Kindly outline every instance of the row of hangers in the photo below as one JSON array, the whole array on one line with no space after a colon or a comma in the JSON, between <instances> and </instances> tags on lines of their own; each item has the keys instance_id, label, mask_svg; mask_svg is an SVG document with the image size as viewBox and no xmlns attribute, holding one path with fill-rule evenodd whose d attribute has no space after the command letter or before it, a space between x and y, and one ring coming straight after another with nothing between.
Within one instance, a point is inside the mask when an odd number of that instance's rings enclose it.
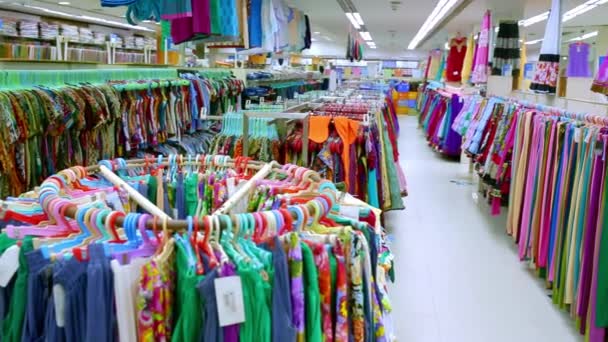
<instances>
[{"instance_id":1,"label":"row of hangers","mask_svg":"<svg viewBox=\"0 0 608 342\"><path fill-rule=\"evenodd\" d=\"M48 199L41 195L41 202L51 201L44 206L57 224L38 229L42 236L51 232L58 235L64 234L63 238L56 243L41 247L44 255L48 257L55 255L72 255L81 259L86 259L86 246L93 242L104 243L107 253L125 260L144 254L149 254L158 249L161 237L158 233L159 219L148 215L126 214L105 208L101 201L95 201L87 205L82 205L73 212L74 221L68 222L66 217L69 208L74 210L74 203L66 201L58 196ZM217 242L224 231L235 236L241 236L239 232L244 232L254 237L266 231L268 226L275 232L293 229L292 218L299 222L298 229L302 229L310 216L316 213L316 221L331 210L335 201L335 187L330 182L323 182L317 190L323 193L312 193L307 190L289 197L289 201L295 200L306 201L306 204L292 205L285 209L278 211L236 215L214 215L197 219L188 218L185 222L181 221L162 219L163 237L168 237L170 230L186 230L190 240L194 229L197 237L199 225L205 229L204 242L215 232ZM83 167L75 167L61 172L43 184L41 194L59 188L58 184L67 185L87 173ZM280 170L295 177L309 175L315 172L295 166L284 166ZM205 156L206 165L223 167L228 166L228 158L217 156L211 158ZM111 162L105 161L116 170L130 166L123 159ZM153 244L147 228L152 228L157 244ZM234 160L232 164L247 167L245 160ZM183 162L183 157L171 157L169 163ZM116 226L124 227L124 235L120 236L117 231ZM140 232L138 238L134 228L135 221ZM38 235L34 231L28 230L26 235ZM140 161L136 161L132 165L140 167ZM9 229L9 233L16 233Z\"/></svg>"}]
</instances>

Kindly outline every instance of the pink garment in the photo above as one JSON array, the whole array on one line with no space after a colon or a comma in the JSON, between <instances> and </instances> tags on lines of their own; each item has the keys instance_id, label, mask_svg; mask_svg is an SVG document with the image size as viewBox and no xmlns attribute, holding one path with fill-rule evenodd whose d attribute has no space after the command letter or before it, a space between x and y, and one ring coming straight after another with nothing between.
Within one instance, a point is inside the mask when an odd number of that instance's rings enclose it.
<instances>
[{"instance_id":1,"label":"pink garment","mask_svg":"<svg viewBox=\"0 0 608 342\"><path fill-rule=\"evenodd\" d=\"M205 36L211 34L210 4L210 0L192 0L192 9L193 15L189 17L178 18L171 21L171 32L173 43L178 44L190 40L199 35Z\"/></svg>"},{"instance_id":2,"label":"pink garment","mask_svg":"<svg viewBox=\"0 0 608 342\"><path fill-rule=\"evenodd\" d=\"M479 37L477 49L475 59L473 64L472 79L472 83L486 83L488 78L487 72L489 49L489 42L491 30L491 15L489 9L484 16L482 23L481 31Z\"/></svg>"}]
</instances>

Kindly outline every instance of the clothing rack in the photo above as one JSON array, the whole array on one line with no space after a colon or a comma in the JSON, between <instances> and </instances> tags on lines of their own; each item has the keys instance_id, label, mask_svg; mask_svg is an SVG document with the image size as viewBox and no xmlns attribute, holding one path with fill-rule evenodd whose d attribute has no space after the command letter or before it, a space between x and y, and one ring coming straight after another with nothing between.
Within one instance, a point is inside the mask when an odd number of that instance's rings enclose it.
<instances>
[{"instance_id":1,"label":"clothing rack","mask_svg":"<svg viewBox=\"0 0 608 342\"><path fill-rule=\"evenodd\" d=\"M126 184L115 174L102 164L85 168L73 168L69 169L71 174L78 174L81 170L88 174L93 174L99 171L104 177L108 176L108 180L122 188L140 202L143 203L142 207L157 217L146 220L146 228L151 229L157 227L159 217L169 231L177 231L186 230L189 225L188 221L182 220L172 220L164 213L160 214L159 209L146 199L143 201L136 195L137 191ZM275 169L279 169L281 166L274 162L266 164L257 162L248 162L247 168L258 169L258 173L251 178L248 182L213 215L222 215L231 209L238 200L247 194L250 190L254 188L257 182L262 179ZM44 203L49 203L53 197L60 198L58 189L54 186L45 185L48 180L41 185L41 194L45 188L50 193ZM78 209L75 204L66 204L66 207L62 211L67 218L75 219L76 215ZM128 161L126 167L140 167L144 165L152 166L148 161L140 159ZM325 188L322 192L326 194L325 199L337 199L335 187ZM302 177L308 179L320 181L321 179L317 173L309 169ZM235 160L222 156L225 159L217 165L226 167L236 167ZM319 207L306 203L309 213L314 213L323 216L327 212L315 212ZM183 165L205 166L205 161L199 162L184 162ZM116 226L122 227L124 222L124 217L118 216L115 222ZM200 218L198 223L201 227L207 224L203 218ZM330 202L328 206L329 211L334 206L334 202ZM169 163L160 163L161 167ZM58 175L62 175L61 171ZM294 218L297 218L294 213Z\"/></svg>"},{"instance_id":2,"label":"clothing rack","mask_svg":"<svg viewBox=\"0 0 608 342\"><path fill-rule=\"evenodd\" d=\"M17 87L21 88L41 85L50 86L84 83L104 83L108 81L140 80L147 79L166 79L177 78L178 74L176 69L151 68L135 68L131 69L118 69L100 70L96 69L86 70L66 70L59 72L56 70L6 70L0 72L0 88L8 88Z\"/></svg>"},{"instance_id":3,"label":"clothing rack","mask_svg":"<svg viewBox=\"0 0 608 342\"><path fill-rule=\"evenodd\" d=\"M308 149L309 119L310 113L290 112L277 113L255 112L245 112L243 119L243 155L247 156L249 151L248 133L249 131L249 119L253 117L264 118L269 118L287 120L302 120L303 124L303 137L302 152L303 160L308 160Z\"/></svg>"}]
</instances>

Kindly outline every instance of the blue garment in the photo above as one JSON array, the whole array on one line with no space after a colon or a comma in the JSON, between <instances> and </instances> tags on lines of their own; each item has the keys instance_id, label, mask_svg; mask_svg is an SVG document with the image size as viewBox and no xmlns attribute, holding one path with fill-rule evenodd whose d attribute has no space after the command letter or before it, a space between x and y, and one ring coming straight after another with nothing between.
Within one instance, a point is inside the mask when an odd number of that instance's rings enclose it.
<instances>
[{"instance_id":1,"label":"blue garment","mask_svg":"<svg viewBox=\"0 0 608 342\"><path fill-rule=\"evenodd\" d=\"M274 275L272 297L272 341L296 341L296 329L293 323L293 315L290 290L290 280L287 259L285 252L279 239L276 236L273 241L272 246L266 245L265 248L273 253Z\"/></svg>"},{"instance_id":2,"label":"blue garment","mask_svg":"<svg viewBox=\"0 0 608 342\"><path fill-rule=\"evenodd\" d=\"M223 36L234 37L239 37L239 26L238 13L236 7L236 0L220 0L221 26L221 31Z\"/></svg>"},{"instance_id":3,"label":"blue garment","mask_svg":"<svg viewBox=\"0 0 608 342\"><path fill-rule=\"evenodd\" d=\"M45 320L48 306L53 306L53 302L50 301L52 290L51 265L49 261L45 259L40 250L36 250L25 254L29 269L29 273L27 285L27 292L26 309L23 328L22 339L23 342L30 341L46 341Z\"/></svg>"},{"instance_id":4,"label":"blue garment","mask_svg":"<svg viewBox=\"0 0 608 342\"><path fill-rule=\"evenodd\" d=\"M61 263L54 275L54 283L62 286L65 292L65 328L65 341L70 342L77 342L86 341L86 318L87 312L86 307L87 273L87 262L80 262L74 258L72 258Z\"/></svg>"},{"instance_id":5,"label":"blue garment","mask_svg":"<svg viewBox=\"0 0 608 342\"><path fill-rule=\"evenodd\" d=\"M207 274L203 280L199 283L197 287L201 296L202 308L204 316L203 332L201 336L201 342L223 342L223 330L219 325L219 318L217 310L217 306L215 286L215 279L218 278L218 270L216 269Z\"/></svg>"},{"instance_id":6,"label":"blue garment","mask_svg":"<svg viewBox=\"0 0 608 342\"><path fill-rule=\"evenodd\" d=\"M114 287L113 274L111 270L110 260L105 256L103 244L94 244L89 246L90 260L87 267L86 314L86 341L112 342L116 340L117 327L115 318L114 307Z\"/></svg>"},{"instance_id":7,"label":"blue garment","mask_svg":"<svg viewBox=\"0 0 608 342\"><path fill-rule=\"evenodd\" d=\"M250 0L250 14L248 18L249 42L250 48L257 48L262 46L262 0Z\"/></svg>"}]
</instances>

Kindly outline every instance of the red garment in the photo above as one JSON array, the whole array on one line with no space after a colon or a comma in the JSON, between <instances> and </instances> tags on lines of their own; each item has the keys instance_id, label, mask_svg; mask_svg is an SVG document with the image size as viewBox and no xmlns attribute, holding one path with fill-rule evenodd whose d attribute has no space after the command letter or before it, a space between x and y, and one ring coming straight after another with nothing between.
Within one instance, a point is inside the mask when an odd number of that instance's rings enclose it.
<instances>
[{"instance_id":1,"label":"red garment","mask_svg":"<svg viewBox=\"0 0 608 342\"><path fill-rule=\"evenodd\" d=\"M465 36L460 38L453 38L450 42L450 52L447 59L446 72L446 80L450 82L461 82L461 73L466 52L467 39Z\"/></svg>"}]
</instances>

